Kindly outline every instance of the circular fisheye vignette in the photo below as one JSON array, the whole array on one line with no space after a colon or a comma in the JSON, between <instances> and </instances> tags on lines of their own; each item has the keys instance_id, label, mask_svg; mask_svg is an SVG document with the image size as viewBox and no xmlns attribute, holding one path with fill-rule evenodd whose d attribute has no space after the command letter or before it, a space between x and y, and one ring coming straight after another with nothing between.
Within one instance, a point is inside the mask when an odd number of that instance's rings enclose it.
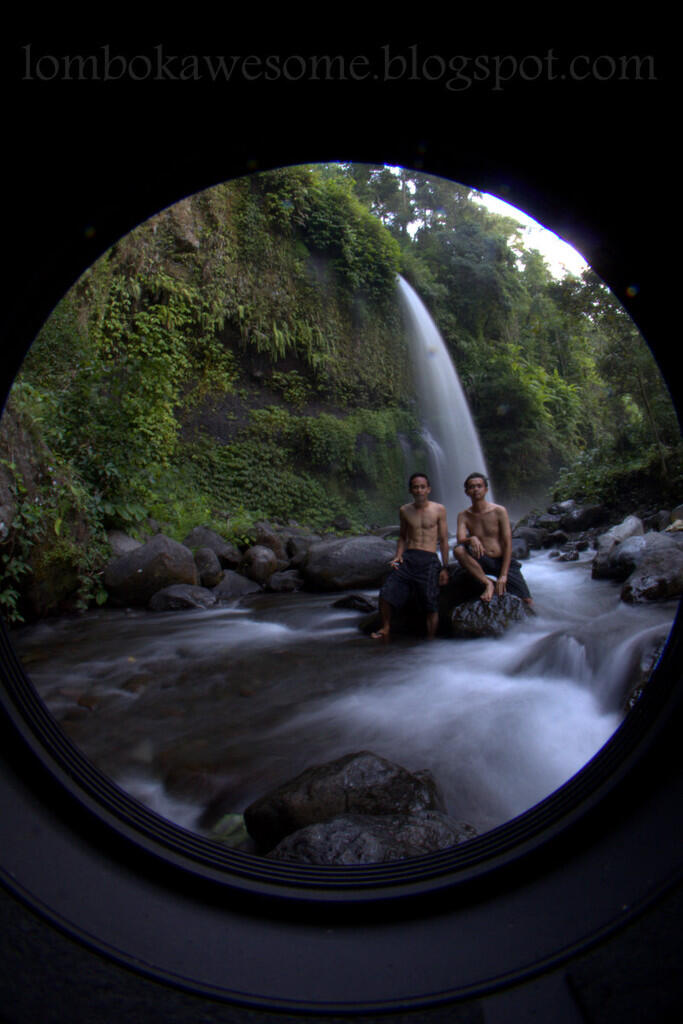
<instances>
[{"instance_id":1,"label":"circular fisheye vignette","mask_svg":"<svg viewBox=\"0 0 683 1024\"><path fill-rule=\"evenodd\" d=\"M404 887L408 878L418 886L440 886L450 872L455 871L462 879L496 862L501 851L521 850L531 837L547 836L558 819L556 810L564 817L568 803L574 812L587 805L585 778L590 778L589 787L594 793L608 764L613 767L615 758L601 752L586 769L555 793L511 822L494 829L461 847L412 861L400 861L387 866L366 866L367 880L362 883L371 899L371 889ZM114 819L136 821L154 842L161 841L168 849L203 863L206 868L213 866L247 878L256 885L291 884L303 893L309 890L311 876L315 875L313 889L321 884L344 893L349 891L346 870L328 869L313 872L307 867L265 864L258 858L222 850L219 857L215 843L171 826L145 810L141 814L138 803L125 796L123 802L118 787L108 787L106 778L93 773L87 761L81 757L79 766L72 760L73 750L71 745L54 744L56 739L64 739L59 729L54 733L52 724L43 729L45 748L54 752L70 778L81 778L85 790L94 793L99 807L115 809ZM614 737L607 747L620 749L620 760L635 736L634 725L618 730L618 736L629 735L628 741ZM38 704L31 709L28 704L25 709L27 722L34 722ZM359 873L355 868L351 889L359 887Z\"/></svg>"}]
</instances>

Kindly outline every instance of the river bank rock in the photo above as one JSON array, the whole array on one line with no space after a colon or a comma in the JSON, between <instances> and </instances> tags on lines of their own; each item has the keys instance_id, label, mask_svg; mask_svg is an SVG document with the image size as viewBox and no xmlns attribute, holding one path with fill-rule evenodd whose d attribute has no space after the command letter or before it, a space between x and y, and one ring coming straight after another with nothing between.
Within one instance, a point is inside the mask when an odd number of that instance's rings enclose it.
<instances>
[{"instance_id":1,"label":"river bank rock","mask_svg":"<svg viewBox=\"0 0 683 1024\"><path fill-rule=\"evenodd\" d=\"M648 534L642 541L664 541L664 544L644 543L639 551L628 552L629 562L633 560L637 563L621 589L621 599L628 603L640 603L648 601L659 601L679 597L683 594L683 544L675 542L672 535Z\"/></svg>"},{"instance_id":2,"label":"river bank rock","mask_svg":"<svg viewBox=\"0 0 683 1024\"><path fill-rule=\"evenodd\" d=\"M219 558L213 549L209 547L202 547L195 550L194 557L200 581L201 587L211 588L217 585L221 581L223 570Z\"/></svg>"},{"instance_id":3,"label":"river bank rock","mask_svg":"<svg viewBox=\"0 0 683 1024\"><path fill-rule=\"evenodd\" d=\"M609 567L612 555L616 547L631 537L643 535L644 531L643 524L639 517L631 515L596 538L596 555L592 564L592 578L609 578Z\"/></svg>"},{"instance_id":4,"label":"river bank rock","mask_svg":"<svg viewBox=\"0 0 683 1024\"><path fill-rule=\"evenodd\" d=\"M346 755L326 764L313 766L251 804L244 813L247 830L262 851L269 851L290 834L308 826L322 823L346 814L371 815L411 814L426 810L446 810L434 780L429 772L412 773L367 750Z\"/></svg>"},{"instance_id":5,"label":"river bank rock","mask_svg":"<svg viewBox=\"0 0 683 1024\"><path fill-rule=\"evenodd\" d=\"M212 592L215 594L218 601L226 601L252 593L261 592L263 589L260 584L240 574L233 570L225 570L221 581L214 587Z\"/></svg>"},{"instance_id":6,"label":"river bank rock","mask_svg":"<svg viewBox=\"0 0 683 1024\"><path fill-rule=\"evenodd\" d=\"M345 865L387 862L426 854L447 848L474 837L477 833L472 826L455 822L437 810L421 810L409 815L370 815L350 814L341 816L325 823L310 825L291 834L282 840L267 856L272 859L320 865Z\"/></svg>"},{"instance_id":7,"label":"river bank rock","mask_svg":"<svg viewBox=\"0 0 683 1024\"><path fill-rule=\"evenodd\" d=\"M264 545L257 544L247 549L240 566L241 571L250 579L264 585L268 580L281 566L275 553L271 548Z\"/></svg>"},{"instance_id":8,"label":"river bank rock","mask_svg":"<svg viewBox=\"0 0 683 1024\"><path fill-rule=\"evenodd\" d=\"M286 570L274 572L268 579L266 584L268 590L279 593L299 591L304 585L304 579L295 568Z\"/></svg>"},{"instance_id":9,"label":"river bank rock","mask_svg":"<svg viewBox=\"0 0 683 1024\"><path fill-rule=\"evenodd\" d=\"M198 585L198 576L192 552L183 545L162 534L158 534L146 543L128 553L114 559L107 564L104 571L104 584L114 604L145 606L156 592L174 584Z\"/></svg>"},{"instance_id":10,"label":"river bank rock","mask_svg":"<svg viewBox=\"0 0 683 1024\"><path fill-rule=\"evenodd\" d=\"M391 568L389 563L396 550L395 543L370 535L324 540L312 544L305 559L299 567L308 589L327 591L370 588L381 585Z\"/></svg>"},{"instance_id":11,"label":"river bank rock","mask_svg":"<svg viewBox=\"0 0 683 1024\"><path fill-rule=\"evenodd\" d=\"M107 532L107 538L109 542L113 556L118 557L128 553L142 546L142 542L134 539L124 532L120 530L112 530Z\"/></svg>"},{"instance_id":12,"label":"river bank rock","mask_svg":"<svg viewBox=\"0 0 683 1024\"><path fill-rule=\"evenodd\" d=\"M192 529L183 541L184 546L193 550L204 548L211 548L217 556L222 568L235 569L241 562L242 556L239 550L212 529L206 526L199 526Z\"/></svg>"},{"instance_id":13,"label":"river bank rock","mask_svg":"<svg viewBox=\"0 0 683 1024\"><path fill-rule=\"evenodd\" d=\"M193 586L185 584L177 584L159 590L149 599L148 606L151 611L166 611L197 608L208 608L216 604L217 600L215 593L202 586Z\"/></svg>"}]
</instances>

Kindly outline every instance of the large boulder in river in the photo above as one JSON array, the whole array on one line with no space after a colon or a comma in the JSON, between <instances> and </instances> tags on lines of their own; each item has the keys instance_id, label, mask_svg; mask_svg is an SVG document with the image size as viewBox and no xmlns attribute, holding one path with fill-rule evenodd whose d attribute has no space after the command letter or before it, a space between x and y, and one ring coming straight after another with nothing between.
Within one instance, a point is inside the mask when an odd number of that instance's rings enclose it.
<instances>
[{"instance_id":1,"label":"large boulder in river","mask_svg":"<svg viewBox=\"0 0 683 1024\"><path fill-rule=\"evenodd\" d=\"M487 603L478 598L457 606L451 615L452 635L458 638L497 637L503 634L508 627L515 623L524 621L529 613L525 604L519 597L506 592L503 596L495 595Z\"/></svg>"},{"instance_id":2,"label":"large boulder in river","mask_svg":"<svg viewBox=\"0 0 683 1024\"><path fill-rule=\"evenodd\" d=\"M213 588L213 592L219 602L229 601L242 596L253 593L261 592L263 588L260 584L232 570L227 570L223 573L223 577L217 586Z\"/></svg>"},{"instance_id":3,"label":"large boulder in river","mask_svg":"<svg viewBox=\"0 0 683 1024\"><path fill-rule=\"evenodd\" d=\"M212 591L201 586L193 586L185 584L177 584L162 589L153 595L150 600L148 606L153 611L166 611L199 608L207 608L213 606L217 600L216 596Z\"/></svg>"},{"instance_id":4,"label":"large boulder in river","mask_svg":"<svg viewBox=\"0 0 683 1024\"><path fill-rule=\"evenodd\" d=\"M241 571L252 580L261 584L265 584L271 575L279 569L280 563L275 553L271 548L258 544L251 547L245 552L241 566Z\"/></svg>"},{"instance_id":5,"label":"large boulder in river","mask_svg":"<svg viewBox=\"0 0 683 1024\"><path fill-rule=\"evenodd\" d=\"M242 556L239 550L219 534L207 526L197 526L183 540L184 545L193 550L200 548L211 548L217 556L223 568L236 568L240 563Z\"/></svg>"},{"instance_id":6,"label":"large boulder in river","mask_svg":"<svg viewBox=\"0 0 683 1024\"><path fill-rule=\"evenodd\" d=\"M200 579L201 586L208 588L216 586L221 580L223 571L220 561L216 553L212 548L206 547L201 547L196 550L194 554L195 562Z\"/></svg>"},{"instance_id":7,"label":"large boulder in river","mask_svg":"<svg viewBox=\"0 0 683 1024\"><path fill-rule=\"evenodd\" d=\"M293 833L282 840L267 856L274 859L321 865L345 865L387 862L426 854L450 847L473 837L478 833L471 825L455 822L437 810L421 810L410 814L369 815L349 814L338 817L326 823L314 824Z\"/></svg>"},{"instance_id":8,"label":"large boulder in river","mask_svg":"<svg viewBox=\"0 0 683 1024\"><path fill-rule=\"evenodd\" d=\"M396 550L396 544L378 537L368 535L324 540L312 545L300 569L309 588L326 591L379 587L391 570L390 561Z\"/></svg>"},{"instance_id":9,"label":"large boulder in river","mask_svg":"<svg viewBox=\"0 0 683 1024\"><path fill-rule=\"evenodd\" d=\"M644 531L642 520L636 516L630 515L622 523L614 526L596 539L597 552L592 564L592 578L609 578L609 565L614 548L631 537L643 535Z\"/></svg>"},{"instance_id":10,"label":"large boulder in river","mask_svg":"<svg viewBox=\"0 0 683 1024\"><path fill-rule=\"evenodd\" d=\"M158 534L142 546L109 562L104 571L104 584L114 603L145 606L157 591L174 584L188 584L193 586L198 583L198 576L192 552L185 546L162 534Z\"/></svg>"},{"instance_id":11,"label":"large boulder in river","mask_svg":"<svg viewBox=\"0 0 683 1024\"><path fill-rule=\"evenodd\" d=\"M348 813L365 815L410 814L425 810L445 810L432 775L428 771L412 774L405 769L367 751L346 755L329 763L308 768L302 773L251 804L244 813L246 828L262 850L271 850L286 836L302 828L330 820Z\"/></svg>"},{"instance_id":12,"label":"large boulder in river","mask_svg":"<svg viewBox=\"0 0 683 1024\"><path fill-rule=\"evenodd\" d=\"M563 512L560 521L559 528L567 532L581 532L601 525L607 522L609 518L608 509L604 506L595 504L595 505L572 507Z\"/></svg>"},{"instance_id":13,"label":"large boulder in river","mask_svg":"<svg viewBox=\"0 0 683 1024\"><path fill-rule=\"evenodd\" d=\"M622 588L621 599L629 603L665 600L683 595L683 535L649 533L643 537L638 537L624 543L621 547L631 545L634 551L619 552L625 562L624 554L628 555L627 566L635 562L633 569ZM642 541L636 551L634 542ZM681 542L677 542L676 537L682 537Z\"/></svg>"},{"instance_id":14,"label":"large boulder in river","mask_svg":"<svg viewBox=\"0 0 683 1024\"><path fill-rule=\"evenodd\" d=\"M136 540L121 530L112 530L107 532L107 537L114 557L118 557L136 549L142 546L143 542Z\"/></svg>"}]
</instances>

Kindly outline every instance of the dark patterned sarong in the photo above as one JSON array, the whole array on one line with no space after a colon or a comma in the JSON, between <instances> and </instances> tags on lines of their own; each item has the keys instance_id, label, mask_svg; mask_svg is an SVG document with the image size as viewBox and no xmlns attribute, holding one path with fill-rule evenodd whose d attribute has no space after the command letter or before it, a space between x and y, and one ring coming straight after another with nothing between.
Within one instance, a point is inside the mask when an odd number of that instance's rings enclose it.
<instances>
[{"instance_id":1,"label":"dark patterned sarong","mask_svg":"<svg viewBox=\"0 0 683 1024\"><path fill-rule=\"evenodd\" d=\"M392 570L380 591L380 596L396 609L402 607L413 594L418 597L426 612L438 612L440 562L438 556L434 553L418 549L408 549L403 552L401 563Z\"/></svg>"}]
</instances>

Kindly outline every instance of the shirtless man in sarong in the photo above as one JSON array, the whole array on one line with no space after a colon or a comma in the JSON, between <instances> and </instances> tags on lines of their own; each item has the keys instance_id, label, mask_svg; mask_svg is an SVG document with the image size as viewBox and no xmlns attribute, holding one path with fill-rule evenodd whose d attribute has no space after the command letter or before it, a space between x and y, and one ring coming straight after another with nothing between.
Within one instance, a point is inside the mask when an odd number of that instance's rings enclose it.
<instances>
[{"instance_id":1,"label":"shirtless man in sarong","mask_svg":"<svg viewBox=\"0 0 683 1024\"><path fill-rule=\"evenodd\" d=\"M409 490L414 500L399 509L400 533L395 555L391 561L392 571L381 589L379 605L382 618L381 628L372 634L373 639L389 639L392 609L402 607L413 593L417 594L426 613L427 633L429 638L434 637L438 623L438 606L439 586L448 583L448 535L446 511L443 505L429 500L431 489L427 475L415 472L409 479ZM436 553L440 549L443 567Z\"/></svg>"},{"instance_id":2,"label":"shirtless man in sarong","mask_svg":"<svg viewBox=\"0 0 683 1024\"><path fill-rule=\"evenodd\" d=\"M452 552L463 568L482 584L481 600L487 602L496 594L501 596L508 590L531 606L532 599L518 562L512 558L512 544L511 529L508 514L504 507L487 501L488 480L482 473L471 473L465 481L465 491L472 503L470 507L459 514L457 522L457 542ZM497 576L495 585L488 574Z\"/></svg>"}]
</instances>

